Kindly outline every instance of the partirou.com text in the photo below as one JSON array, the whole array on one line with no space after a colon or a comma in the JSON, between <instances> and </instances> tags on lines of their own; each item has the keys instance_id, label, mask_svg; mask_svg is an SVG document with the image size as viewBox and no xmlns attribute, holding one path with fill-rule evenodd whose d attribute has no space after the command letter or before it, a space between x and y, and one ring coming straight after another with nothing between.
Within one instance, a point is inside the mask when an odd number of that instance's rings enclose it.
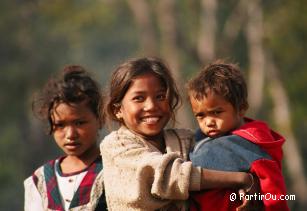
<instances>
[{"instance_id":1,"label":"partirou.com text","mask_svg":"<svg viewBox=\"0 0 307 211\"><path fill-rule=\"evenodd\" d=\"M243 200L284 200L291 201L295 200L295 195L279 195L268 193L264 194L258 193L253 194L235 193L231 193L230 196L230 201L235 201L236 199Z\"/></svg>"}]
</instances>

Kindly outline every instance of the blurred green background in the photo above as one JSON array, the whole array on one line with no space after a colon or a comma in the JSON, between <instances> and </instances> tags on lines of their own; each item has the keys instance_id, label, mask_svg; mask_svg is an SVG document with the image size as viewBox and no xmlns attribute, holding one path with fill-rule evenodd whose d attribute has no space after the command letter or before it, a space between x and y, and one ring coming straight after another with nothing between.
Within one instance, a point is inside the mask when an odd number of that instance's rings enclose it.
<instances>
[{"instance_id":1,"label":"blurred green background","mask_svg":"<svg viewBox=\"0 0 307 211\"><path fill-rule=\"evenodd\" d=\"M268 1L222 0L155 0L29 0L25 1L15 0L1 0L0 5L0 63L1 67L0 88L0 111L2 125L0 132L0 210L23 210L23 180L44 162L61 154L50 137L46 135L42 124L35 119L31 111L31 100L33 93L43 85L47 78L68 64L80 64L94 73L104 87L111 72L119 64L129 58L152 55L162 57L171 67L179 85L183 87L185 81L194 74L204 65L217 58L225 58L240 65L248 80L251 107L249 111L249 116L267 121L275 129L287 138L287 143L284 147L284 173L289 194L295 194L295 201L288 201L292 210L306 210L307 192L306 180L307 144L305 140L307 136L307 58L307 1L273 0ZM178 117L178 126L194 128L196 126L188 106L184 106Z\"/></svg>"}]
</instances>

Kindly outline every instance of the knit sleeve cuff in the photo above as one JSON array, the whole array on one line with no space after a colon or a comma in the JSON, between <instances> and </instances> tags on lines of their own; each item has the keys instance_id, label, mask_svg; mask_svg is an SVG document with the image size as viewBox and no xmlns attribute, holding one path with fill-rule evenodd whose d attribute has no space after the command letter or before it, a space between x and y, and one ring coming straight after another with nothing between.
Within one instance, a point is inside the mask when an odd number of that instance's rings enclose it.
<instances>
[{"instance_id":1,"label":"knit sleeve cuff","mask_svg":"<svg viewBox=\"0 0 307 211\"><path fill-rule=\"evenodd\" d=\"M189 190L192 191L198 191L200 190L201 182L201 168L199 167L194 167L192 166L190 177L190 181Z\"/></svg>"}]
</instances>

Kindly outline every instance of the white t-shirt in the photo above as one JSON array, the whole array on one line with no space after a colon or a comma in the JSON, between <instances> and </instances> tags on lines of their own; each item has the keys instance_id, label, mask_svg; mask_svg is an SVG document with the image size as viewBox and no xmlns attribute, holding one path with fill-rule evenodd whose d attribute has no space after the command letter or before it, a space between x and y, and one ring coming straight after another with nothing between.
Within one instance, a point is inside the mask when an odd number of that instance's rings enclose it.
<instances>
[{"instance_id":1,"label":"white t-shirt","mask_svg":"<svg viewBox=\"0 0 307 211\"><path fill-rule=\"evenodd\" d=\"M60 160L56 160L55 168L56 176L60 194L61 196L62 203L64 206L65 210L68 210L71 202L75 193L77 190L87 172L88 171L83 171L67 175L63 174L64 173L59 172L59 168L57 168L59 161Z\"/></svg>"}]
</instances>

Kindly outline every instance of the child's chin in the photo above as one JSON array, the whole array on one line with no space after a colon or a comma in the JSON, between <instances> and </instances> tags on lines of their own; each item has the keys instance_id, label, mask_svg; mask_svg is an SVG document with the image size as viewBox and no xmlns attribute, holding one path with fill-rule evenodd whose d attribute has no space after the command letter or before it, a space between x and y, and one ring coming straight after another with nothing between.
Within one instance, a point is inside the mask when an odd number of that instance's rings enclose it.
<instances>
[{"instance_id":1,"label":"child's chin","mask_svg":"<svg viewBox=\"0 0 307 211\"><path fill-rule=\"evenodd\" d=\"M219 133L219 134L212 133L212 134L207 135L211 138L218 138L224 135Z\"/></svg>"}]
</instances>

